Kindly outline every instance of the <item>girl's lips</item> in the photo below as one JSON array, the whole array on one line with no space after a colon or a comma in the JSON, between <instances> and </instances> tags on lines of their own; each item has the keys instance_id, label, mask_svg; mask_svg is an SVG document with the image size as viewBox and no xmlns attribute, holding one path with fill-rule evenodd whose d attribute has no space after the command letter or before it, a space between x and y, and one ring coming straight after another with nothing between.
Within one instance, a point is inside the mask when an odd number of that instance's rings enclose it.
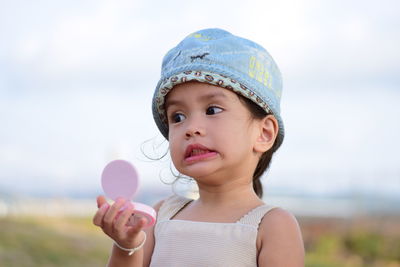
<instances>
[{"instance_id":1,"label":"girl's lips","mask_svg":"<svg viewBox=\"0 0 400 267\"><path fill-rule=\"evenodd\" d=\"M218 153L202 145L198 144L192 144L187 147L185 154L185 161L188 163L193 163L191 162L202 160L213 157Z\"/></svg>"},{"instance_id":2,"label":"girl's lips","mask_svg":"<svg viewBox=\"0 0 400 267\"><path fill-rule=\"evenodd\" d=\"M193 163L193 162L207 159L215 156L216 154L217 156L217 152L208 152L206 153L197 155L193 156L192 156L185 158L185 162L189 163Z\"/></svg>"}]
</instances>

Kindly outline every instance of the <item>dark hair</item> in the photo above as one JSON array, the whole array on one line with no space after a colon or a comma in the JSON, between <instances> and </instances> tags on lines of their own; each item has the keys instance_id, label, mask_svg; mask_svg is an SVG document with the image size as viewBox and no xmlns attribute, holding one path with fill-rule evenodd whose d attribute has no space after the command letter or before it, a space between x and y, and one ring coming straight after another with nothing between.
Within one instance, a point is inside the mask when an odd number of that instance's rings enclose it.
<instances>
[{"instance_id":1,"label":"dark hair","mask_svg":"<svg viewBox=\"0 0 400 267\"><path fill-rule=\"evenodd\" d=\"M262 199L263 193L263 188L260 179L262 175L269 167L274 153L279 147L275 139L273 146L267 151L262 154L257 165L253 174L253 188L258 197ZM271 114L268 113L255 103L247 98L240 95L238 95L240 100L243 102L250 112L252 119L260 120Z\"/></svg>"}]
</instances>

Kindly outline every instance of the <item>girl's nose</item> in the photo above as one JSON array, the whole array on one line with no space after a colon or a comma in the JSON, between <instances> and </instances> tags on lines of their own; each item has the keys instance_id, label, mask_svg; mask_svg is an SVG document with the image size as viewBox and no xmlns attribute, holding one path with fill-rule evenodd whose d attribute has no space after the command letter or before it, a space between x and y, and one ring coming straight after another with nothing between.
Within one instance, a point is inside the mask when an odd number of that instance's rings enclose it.
<instances>
[{"instance_id":1,"label":"girl's nose","mask_svg":"<svg viewBox=\"0 0 400 267\"><path fill-rule=\"evenodd\" d=\"M199 136L201 135L200 131L187 131L186 133L186 137L189 138L197 135Z\"/></svg>"},{"instance_id":2,"label":"girl's nose","mask_svg":"<svg viewBox=\"0 0 400 267\"><path fill-rule=\"evenodd\" d=\"M185 135L187 139L188 138L196 136L203 136L205 133L205 128L198 125L200 124L193 122L187 127Z\"/></svg>"}]
</instances>

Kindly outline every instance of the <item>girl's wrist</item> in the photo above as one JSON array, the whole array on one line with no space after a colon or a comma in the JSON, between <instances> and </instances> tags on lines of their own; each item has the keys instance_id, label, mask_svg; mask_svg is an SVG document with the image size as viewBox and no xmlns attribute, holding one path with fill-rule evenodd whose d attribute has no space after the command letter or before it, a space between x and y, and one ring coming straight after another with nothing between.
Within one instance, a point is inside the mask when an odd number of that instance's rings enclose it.
<instances>
[{"instance_id":1,"label":"girl's wrist","mask_svg":"<svg viewBox=\"0 0 400 267\"><path fill-rule=\"evenodd\" d=\"M139 245L133 246L126 247L119 244L114 240L114 245L119 249L123 251L124 251L128 252L128 256L130 256L136 252L137 251L143 248L144 245L146 241L146 233L142 231L143 233L142 237L143 236L141 241L139 241L140 243L136 242L134 243Z\"/></svg>"}]
</instances>

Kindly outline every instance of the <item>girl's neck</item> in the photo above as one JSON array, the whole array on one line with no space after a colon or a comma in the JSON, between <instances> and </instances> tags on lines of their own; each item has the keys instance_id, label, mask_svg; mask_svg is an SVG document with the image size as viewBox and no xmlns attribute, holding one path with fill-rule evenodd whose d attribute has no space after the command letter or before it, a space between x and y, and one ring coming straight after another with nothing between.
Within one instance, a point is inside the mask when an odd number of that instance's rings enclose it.
<instances>
[{"instance_id":1,"label":"girl's neck","mask_svg":"<svg viewBox=\"0 0 400 267\"><path fill-rule=\"evenodd\" d=\"M239 204L258 203L262 204L262 201L256 194L253 189L252 184L246 184L242 185L237 185L233 187L227 186L229 185L216 187L205 186L199 185L199 198L196 202L203 206L236 206Z\"/></svg>"}]
</instances>

